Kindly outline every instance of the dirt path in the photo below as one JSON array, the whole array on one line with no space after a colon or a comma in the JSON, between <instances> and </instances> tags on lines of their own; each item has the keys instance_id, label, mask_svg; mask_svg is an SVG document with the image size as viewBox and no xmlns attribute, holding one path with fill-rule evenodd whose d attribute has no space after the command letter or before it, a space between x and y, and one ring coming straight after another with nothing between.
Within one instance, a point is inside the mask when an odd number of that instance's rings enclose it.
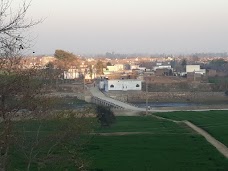
<instances>
[{"instance_id":1,"label":"dirt path","mask_svg":"<svg viewBox=\"0 0 228 171\"><path fill-rule=\"evenodd\" d=\"M154 115L150 115L158 119L166 120L171 121L177 123L184 123L189 127L205 138L208 142L212 145L223 155L227 158L228 158L228 149L224 144L217 140L207 132L201 128L188 121L178 121L174 120L161 117Z\"/></svg>"},{"instance_id":2,"label":"dirt path","mask_svg":"<svg viewBox=\"0 0 228 171\"><path fill-rule=\"evenodd\" d=\"M211 144L222 154L227 158L228 158L228 148L223 144L219 141L217 140L208 133L202 129L192 123L188 121L183 121L184 123L197 132L204 137L205 137L206 140Z\"/></svg>"}]
</instances>

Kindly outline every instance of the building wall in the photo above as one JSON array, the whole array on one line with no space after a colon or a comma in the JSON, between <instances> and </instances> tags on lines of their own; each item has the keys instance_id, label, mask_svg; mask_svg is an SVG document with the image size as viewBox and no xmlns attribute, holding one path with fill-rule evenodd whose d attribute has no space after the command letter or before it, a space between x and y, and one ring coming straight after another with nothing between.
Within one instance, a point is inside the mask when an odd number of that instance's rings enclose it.
<instances>
[{"instance_id":1,"label":"building wall","mask_svg":"<svg viewBox=\"0 0 228 171\"><path fill-rule=\"evenodd\" d=\"M186 72L189 73L193 72L198 73L202 75L206 73L206 70L204 69L200 69L200 65L186 65Z\"/></svg>"},{"instance_id":2,"label":"building wall","mask_svg":"<svg viewBox=\"0 0 228 171\"><path fill-rule=\"evenodd\" d=\"M172 70L170 69L164 68L166 69L158 69L155 71L155 75L158 76L166 76L164 75L168 76L170 73L171 72L172 74Z\"/></svg>"},{"instance_id":3,"label":"building wall","mask_svg":"<svg viewBox=\"0 0 228 171\"><path fill-rule=\"evenodd\" d=\"M186 71L187 73L190 72L200 71L200 65L186 65Z\"/></svg>"},{"instance_id":4,"label":"building wall","mask_svg":"<svg viewBox=\"0 0 228 171\"><path fill-rule=\"evenodd\" d=\"M171 65L161 65L153 67L153 68L156 72L157 69L172 69Z\"/></svg>"},{"instance_id":5,"label":"building wall","mask_svg":"<svg viewBox=\"0 0 228 171\"><path fill-rule=\"evenodd\" d=\"M124 69L124 65L122 64L115 64L114 66L116 67L118 71L122 71Z\"/></svg>"},{"instance_id":6,"label":"building wall","mask_svg":"<svg viewBox=\"0 0 228 171\"><path fill-rule=\"evenodd\" d=\"M127 79L129 80L107 80L105 83L105 91L107 92L111 90L117 91L118 90L124 91L131 90L141 90L142 86L142 84L141 80L133 80Z\"/></svg>"},{"instance_id":7,"label":"building wall","mask_svg":"<svg viewBox=\"0 0 228 171\"><path fill-rule=\"evenodd\" d=\"M108 71L113 72L114 72L118 71L118 67L116 66L107 66Z\"/></svg>"},{"instance_id":8,"label":"building wall","mask_svg":"<svg viewBox=\"0 0 228 171\"><path fill-rule=\"evenodd\" d=\"M138 69L139 67L139 65L130 65L130 69L133 70L134 69Z\"/></svg>"},{"instance_id":9,"label":"building wall","mask_svg":"<svg viewBox=\"0 0 228 171\"><path fill-rule=\"evenodd\" d=\"M190 81L201 81L202 79L202 74L193 72L189 73L187 75L187 80Z\"/></svg>"},{"instance_id":10,"label":"building wall","mask_svg":"<svg viewBox=\"0 0 228 171\"><path fill-rule=\"evenodd\" d=\"M79 78L79 74L77 69L69 69L68 71L64 71L64 79L74 79Z\"/></svg>"}]
</instances>

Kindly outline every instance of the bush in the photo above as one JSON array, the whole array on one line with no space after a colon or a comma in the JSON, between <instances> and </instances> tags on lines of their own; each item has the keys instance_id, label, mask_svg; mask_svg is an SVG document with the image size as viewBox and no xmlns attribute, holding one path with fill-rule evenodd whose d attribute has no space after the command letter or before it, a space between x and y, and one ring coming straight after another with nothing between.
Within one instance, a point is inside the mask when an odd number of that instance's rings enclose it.
<instances>
[{"instance_id":1,"label":"bush","mask_svg":"<svg viewBox=\"0 0 228 171\"><path fill-rule=\"evenodd\" d=\"M96 107L96 110L97 118L102 127L108 127L112 124L115 123L116 119L114 114L113 111L111 111L110 107L102 106L100 106L100 105Z\"/></svg>"},{"instance_id":2,"label":"bush","mask_svg":"<svg viewBox=\"0 0 228 171\"><path fill-rule=\"evenodd\" d=\"M228 96L228 89L226 92L225 90L225 95Z\"/></svg>"}]
</instances>

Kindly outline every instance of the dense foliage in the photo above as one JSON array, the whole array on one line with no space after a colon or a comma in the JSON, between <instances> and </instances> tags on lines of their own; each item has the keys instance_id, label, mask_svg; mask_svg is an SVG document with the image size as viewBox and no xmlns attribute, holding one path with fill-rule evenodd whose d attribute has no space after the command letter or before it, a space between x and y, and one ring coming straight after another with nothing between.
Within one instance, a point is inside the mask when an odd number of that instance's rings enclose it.
<instances>
[{"instance_id":1,"label":"dense foliage","mask_svg":"<svg viewBox=\"0 0 228 171\"><path fill-rule=\"evenodd\" d=\"M111 124L115 123L116 119L114 114L112 110L109 107L103 106L98 105L96 108L97 118L100 123L102 127L107 127L108 125L108 128Z\"/></svg>"}]
</instances>

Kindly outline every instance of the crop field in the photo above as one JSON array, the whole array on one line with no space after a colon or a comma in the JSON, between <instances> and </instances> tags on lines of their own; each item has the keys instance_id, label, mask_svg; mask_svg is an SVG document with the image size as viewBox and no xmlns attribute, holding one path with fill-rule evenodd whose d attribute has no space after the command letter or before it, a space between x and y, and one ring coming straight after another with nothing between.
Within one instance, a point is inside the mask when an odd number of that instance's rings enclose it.
<instances>
[{"instance_id":1,"label":"crop field","mask_svg":"<svg viewBox=\"0 0 228 171\"><path fill-rule=\"evenodd\" d=\"M209 144L204 138L181 125L176 124L168 121L163 121L149 117L117 117L117 123L110 128L98 130L101 132L135 132L133 131L141 132L141 134L131 135L115 135L95 136L87 149L88 153L92 158L92 170L112 171L117 170L129 171L148 170L156 170L161 171L176 170L174 171L183 170L192 170L196 171L207 170L228 170L228 160L218 153L216 149ZM152 134L143 134L143 132L149 132Z\"/></svg>"},{"instance_id":2,"label":"crop field","mask_svg":"<svg viewBox=\"0 0 228 171\"><path fill-rule=\"evenodd\" d=\"M178 171L182 170L191 171L212 171L216 170L223 171L228 171L228 160L225 158L202 137L184 125L162 120L161 120L149 116L145 117L117 117L117 122L110 127L104 128L95 127L95 131L100 134L91 136L89 143L84 147L82 152L90 162L90 171L136 171L143 170L152 171L156 170L161 171L168 171L173 170ZM12 153L14 153L13 163L12 167L21 170L26 170L24 160L21 158L21 154L16 150ZM44 121L41 131L45 136L47 131L49 134L55 127L61 125L61 123L54 121ZM64 163L58 162L61 163L61 169L49 167L43 168L40 170L62 170L63 168L66 170L74 170L71 166ZM30 130L36 130L37 127L36 122L29 122L28 126ZM30 170L37 170L37 168L33 165ZM124 135L112 134L115 133L121 133L125 131ZM22 126L18 125L18 129ZM137 133L135 134L127 134L129 133ZM101 133L107 133L104 135Z\"/></svg>"},{"instance_id":3,"label":"crop field","mask_svg":"<svg viewBox=\"0 0 228 171\"><path fill-rule=\"evenodd\" d=\"M176 124L172 122L168 122L163 120L159 120L155 118L151 117L136 117L120 116L122 117L117 117L117 122L110 127L111 128L98 129L97 132L147 132L159 134L172 133L189 133L189 131L185 129L182 129Z\"/></svg>"},{"instance_id":4,"label":"crop field","mask_svg":"<svg viewBox=\"0 0 228 171\"><path fill-rule=\"evenodd\" d=\"M228 111L215 111L195 112L190 112L183 111L179 112L161 113L157 113L154 115L160 116L166 118L177 120L187 120L191 122L204 129L218 140L225 144L227 147L228 145Z\"/></svg>"}]
</instances>

